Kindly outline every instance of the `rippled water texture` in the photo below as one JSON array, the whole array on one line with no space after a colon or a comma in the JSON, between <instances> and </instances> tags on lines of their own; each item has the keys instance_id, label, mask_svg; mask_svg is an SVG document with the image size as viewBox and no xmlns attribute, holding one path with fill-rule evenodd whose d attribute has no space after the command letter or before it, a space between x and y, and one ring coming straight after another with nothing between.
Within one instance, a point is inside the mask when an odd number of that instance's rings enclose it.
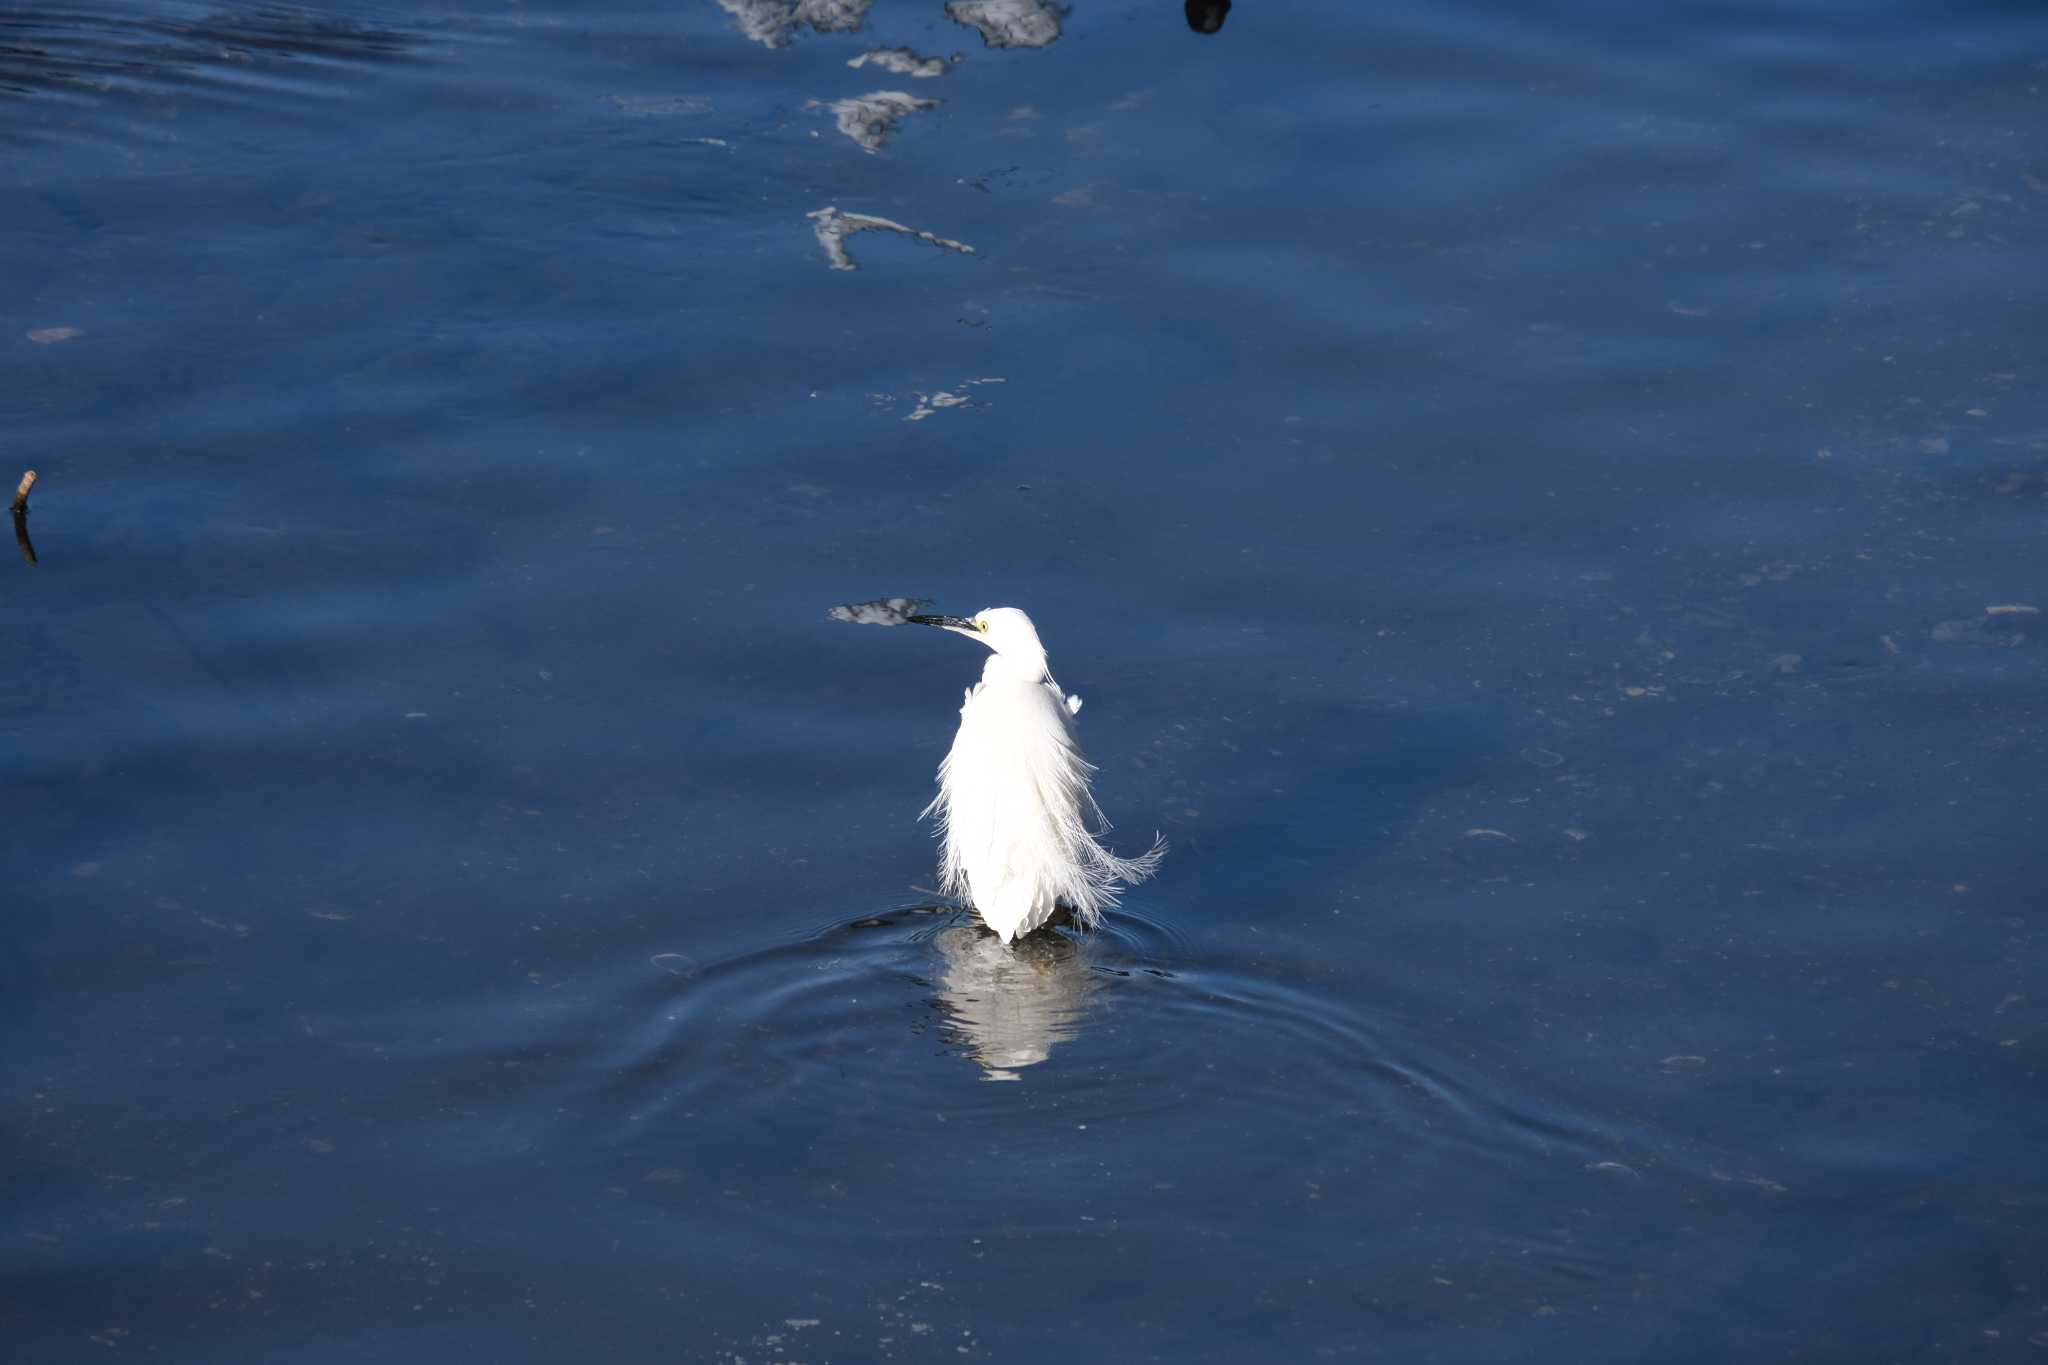
<instances>
[{"instance_id":1,"label":"rippled water texture","mask_svg":"<svg viewBox=\"0 0 2048 1365\"><path fill-rule=\"evenodd\" d=\"M40 471L0 598L0 1360L235 1361L1831 1361L2034 1360L2048 1344L2042 809L2048 17L2016 4L1281 4L1274 0L692 0L311 6L140 0L0 12L0 480ZM952 614L1016 604L1038 619L1126 855L1163 833L1173 851L1100 932L1000 945L936 895L926 801L980 653L939 631L886 629L893 597Z\"/></svg>"}]
</instances>

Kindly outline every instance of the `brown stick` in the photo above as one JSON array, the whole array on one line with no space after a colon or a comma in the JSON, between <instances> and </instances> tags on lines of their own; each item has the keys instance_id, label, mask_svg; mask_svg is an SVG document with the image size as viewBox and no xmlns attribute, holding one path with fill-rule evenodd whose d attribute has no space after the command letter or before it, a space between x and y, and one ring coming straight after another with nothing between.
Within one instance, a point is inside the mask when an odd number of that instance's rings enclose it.
<instances>
[{"instance_id":1,"label":"brown stick","mask_svg":"<svg viewBox=\"0 0 2048 1365\"><path fill-rule=\"evenodd\" d=\"M37 472L32 469L24 473L14 496L10 509L14 514L26 513L29 496L38 478Z\"/></svg>"}]
</instances>

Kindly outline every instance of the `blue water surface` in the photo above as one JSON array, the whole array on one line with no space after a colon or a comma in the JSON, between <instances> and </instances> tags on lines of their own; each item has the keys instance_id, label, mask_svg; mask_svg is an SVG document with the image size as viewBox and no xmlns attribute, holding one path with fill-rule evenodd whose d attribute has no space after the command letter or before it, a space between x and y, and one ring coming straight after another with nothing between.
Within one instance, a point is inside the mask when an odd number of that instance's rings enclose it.
<instances>
[{"instance_id":1,"label":"blue water surface","mask_svg":"<svg viewBox=\"0 0 2048 1365\"><path fill-rule=\"evenodd\" d=\"M0 1350L5 1361L1411 1362L2030 1361L2048 1348L2048 1028L2041 816L2048 499L2048 16L2035 4L1199 0L427 0L415 5L79 0L0 12L0 472L40 471L0 592ZM1003 947L937 899L925 800L980 653L958 638L829 621L833 604L895 594L1032 611L1070 691L1119 848L1174 847L1101 932Z\"/></svg>"}]
</instances>

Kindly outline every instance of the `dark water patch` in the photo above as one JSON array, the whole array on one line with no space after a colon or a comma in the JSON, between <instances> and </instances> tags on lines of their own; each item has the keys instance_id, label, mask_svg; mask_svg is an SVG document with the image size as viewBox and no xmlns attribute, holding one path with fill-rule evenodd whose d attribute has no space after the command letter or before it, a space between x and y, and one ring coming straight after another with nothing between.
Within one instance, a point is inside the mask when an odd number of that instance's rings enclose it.
<instances>
[{"instance_id":1,"label":"dark water patch","mask_svg":"<svg viewBox=\"0 0 2048 1365\"><path fill-rule=\"evenodd\" d=\"M239 7L181 6L168 13L140 13L130 9L15 10L0 18L0 92L19 96L66 95L77 103L124 99L145 108L213 87L246 92L244 97L288 93L312 94L349 64L390 63L413 57L422 39L418 33L331 10L270 4Z\"/></svg>"}]
</instances>

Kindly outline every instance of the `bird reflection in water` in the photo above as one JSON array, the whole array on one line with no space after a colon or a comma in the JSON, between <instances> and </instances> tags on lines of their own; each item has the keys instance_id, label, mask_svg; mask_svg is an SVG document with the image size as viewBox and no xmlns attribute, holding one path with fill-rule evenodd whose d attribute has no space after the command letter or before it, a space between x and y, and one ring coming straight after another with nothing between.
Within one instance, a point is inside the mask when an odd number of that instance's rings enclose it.
<instances>
[{"instance_id":1,"label":"bird reflection in water","mask_svg":"<svg viewBox=\"0 0 2048 1365\"><path fill-rule=\"evenodd\" d=\"M935 946L941 959L937 981L950 1032L991 1081L1019 1081L1018 1070L1046 1061L1055 1045L1074 1038L1101 980L1084 962L1081 945L1062 934L1045 930L1007 944L977 922L951 927L937 936Z\"/></svg>"},{"instance_id":2,"label":"bird reflection in water","mask_svg":"<svg viewBox=\"0 0 2048 1365\"><path fill-rule=\"evenodd\" d=\"M1231 8L1231 0L1185 0L1185 12L1188 25L1195 33L1212 34L1220 31Z\"/></svg>"}]
</instances>

